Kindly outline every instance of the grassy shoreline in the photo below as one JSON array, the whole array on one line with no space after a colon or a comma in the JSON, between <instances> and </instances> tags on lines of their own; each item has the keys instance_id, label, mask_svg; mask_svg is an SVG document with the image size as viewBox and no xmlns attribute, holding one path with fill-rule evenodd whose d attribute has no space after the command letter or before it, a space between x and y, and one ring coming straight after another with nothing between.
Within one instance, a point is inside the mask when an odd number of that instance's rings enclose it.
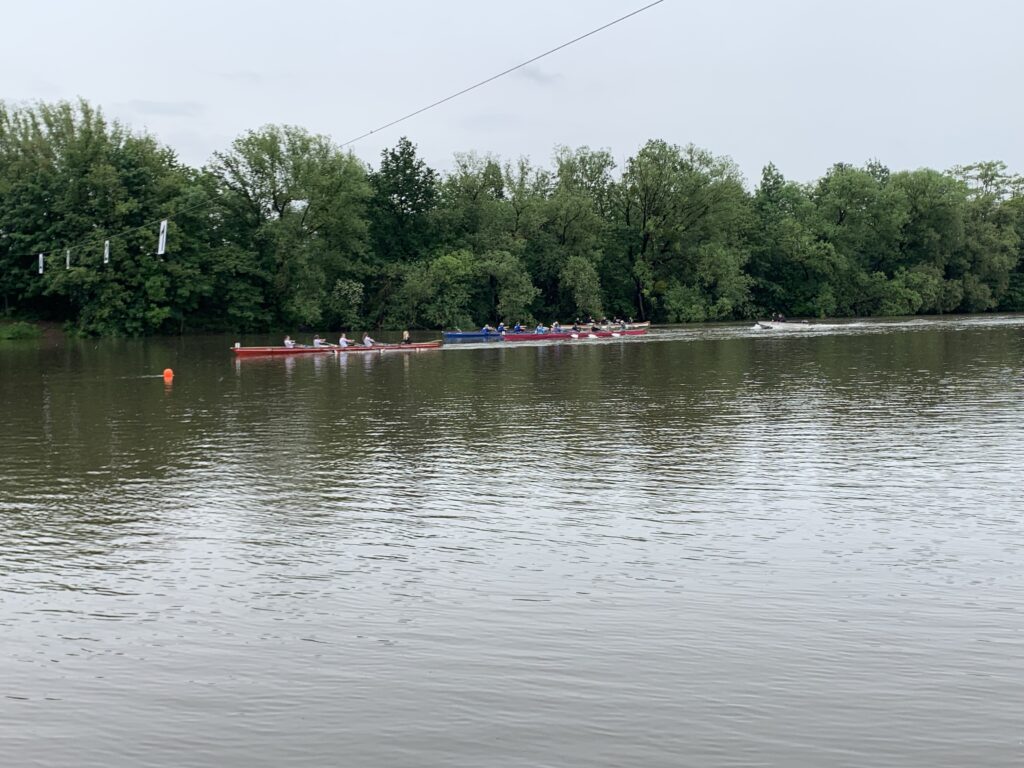
<instances>
[{"instance_id":1,"label":"grassy shoreline","mask_svg":"<svg viewBox=\"0 0 1024 768\"><path fill-rule=\"evenodd\" d=\"M42 336L42 328L36 324L24 321L4 321L0 320L0 340L18 340L35 339Z\"/></svg>"}]
</instances>

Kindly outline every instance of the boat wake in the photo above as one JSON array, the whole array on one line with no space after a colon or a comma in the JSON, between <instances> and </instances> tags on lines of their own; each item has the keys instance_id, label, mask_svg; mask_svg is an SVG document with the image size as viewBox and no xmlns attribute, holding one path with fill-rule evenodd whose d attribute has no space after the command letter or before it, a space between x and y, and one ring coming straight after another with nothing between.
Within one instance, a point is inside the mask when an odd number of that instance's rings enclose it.
<instances>
[{"instance_id":1,"label":"boat wake","mask_svg":"<svg viewBox=\"0 0 1024 768\"><path fill-rule=\"evenodd\" d=\"M835 323L804 321L788 321L784 322L768 321L757 321L752 328L759 331L810 332L832 332L869 327L870 323L862 322Z\"/></svg>"}]
</instances>

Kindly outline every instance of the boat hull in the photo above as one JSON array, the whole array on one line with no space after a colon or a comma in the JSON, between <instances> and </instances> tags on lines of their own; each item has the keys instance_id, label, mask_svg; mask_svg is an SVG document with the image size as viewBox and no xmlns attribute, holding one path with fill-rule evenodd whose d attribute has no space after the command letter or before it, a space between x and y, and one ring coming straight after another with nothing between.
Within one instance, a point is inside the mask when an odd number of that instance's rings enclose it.
<instances>
[{"instance_id":1,"label":"boat hull","mask_svg":"<svg viewBox=\"0 0 1024 768\"><path fill-rule=\"evenodd\" d=\"M383 345L376 345L369 347L354 345L343 348L334 346L330 347L295 347L273 346L251 347L235 347L231 349L237 357L268 356L335 353L341 354L360 353L408 352L422 350L434 350L442 348L442 342L438 341L405 344Z\"/></svg>"},{"instance_id":2,"label":"boat hull","mask_svg":"<svg viewBox=\"0 0 1024 768\"><path fill-rule=\"evenodd\" d=\"M511 339L523 340L524 335L529 340L537 340L544 336L550 336L550 338L569 338L572 331L564 331L559 334L536 334L528 332L516 332L509 330L503 332L493 331L486 332L480 331L447 331L443 333L443 338L446 343L469 342L498 342ZM620 335L629 331L648 329L650 325L649 321L627 324L625 328L617 326L600 326L599 331L583 330L581 334L599 333L616 334Z\"/></svg>"},{"instance_id":3,"label":"boat hull","mask_svg":"<svg viewBox=\"0 0 1024 768\"><path fill-rule=\"evenodd\" d=\"M537 334L533 333L509 334L505 335L505 341L510 342L561 340L579 340L609 338L617 338L627 336L639 336L648 333L646 328L609 331L591 331L548 333Z\"/></svg>"},{"instance_id":4,"label":"boat hull","mask_svg":"<svg viewBox=\"0 0 1024 768\"><path fill-rule=\"evenodd\" d=\"M455 331L443 332L443 338L445 342L459 342L463 341L476 342L501 341L504 334L497 332L490 332L486 333L478 331L469 332Z\"/></svg>"}]
</instances>

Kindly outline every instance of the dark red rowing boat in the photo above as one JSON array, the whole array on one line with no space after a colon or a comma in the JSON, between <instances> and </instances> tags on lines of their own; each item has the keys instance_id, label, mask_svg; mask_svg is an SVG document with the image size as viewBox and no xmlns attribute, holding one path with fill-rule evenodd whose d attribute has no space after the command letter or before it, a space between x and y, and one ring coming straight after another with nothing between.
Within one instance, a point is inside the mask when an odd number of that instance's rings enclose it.
<instances>
[{"instance_id":1,"label":"dark red rowing boat","mask_svg":"<svg viewBox=\"0 0 1024 768\"><path fill-rule=\"evenodd\" d=\"M582 330L578 332L572 331L566 331L555 333L505 333L504 338L505 342L524 341L567 340L580 340L643 335L647 333L647 328L638 329L595 331Z\"/></svg>"},{"instance_id":2,"label":"dark red rowing boat","mask_svg":"<svg viewBox=\"0 0 1024 768\"><path fill-rule=\"evenodd\" d=\"M351 345L347 347L329 346L315 347L311 346L295 347L275 346L233 347L232 350L236 356L252 356L285 355L320 353L369 353L402 352L424 350L441 349L442 341L425 342L404 344L376 344L372 346Z\"/></svg>"}]
</instances>

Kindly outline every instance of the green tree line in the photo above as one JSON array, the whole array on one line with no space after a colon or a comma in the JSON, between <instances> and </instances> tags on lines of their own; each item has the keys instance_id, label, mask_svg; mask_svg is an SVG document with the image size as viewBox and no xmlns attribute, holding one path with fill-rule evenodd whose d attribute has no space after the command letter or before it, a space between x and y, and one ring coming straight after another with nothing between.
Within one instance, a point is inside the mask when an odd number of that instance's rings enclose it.
<instances>
[{"instance_id":1,"label":"green tree line","mask_svg":"<svg viewBox=\"0 0 1024 768\"><path fill-rule=\"evenodd\" d=\"M404 137L371 167L327 138L293 126L269 126L243 134L201 168L189 167L158 140L110 120L87 102L13 106L0 104L0 313L14 317L59 321L83 333L131 335L216 330L469 327L489 321L546 321L604 314L673 323L785 315L823 317L1024 310L1024 183L1000 162L895 172L874 161L858 166L838 163L812 184L789 181L770 163L751 192L732 160L696 147L651 139L620 167L605 150L559 148L548 167L465 152L445 174L429 167ZM156 221L170 216L168 252L156 256ZM109 263L103 263L103 241L113 236ZM38 274L38 252L48 253L44 274Z\"/></svg>"}]
</instances>

